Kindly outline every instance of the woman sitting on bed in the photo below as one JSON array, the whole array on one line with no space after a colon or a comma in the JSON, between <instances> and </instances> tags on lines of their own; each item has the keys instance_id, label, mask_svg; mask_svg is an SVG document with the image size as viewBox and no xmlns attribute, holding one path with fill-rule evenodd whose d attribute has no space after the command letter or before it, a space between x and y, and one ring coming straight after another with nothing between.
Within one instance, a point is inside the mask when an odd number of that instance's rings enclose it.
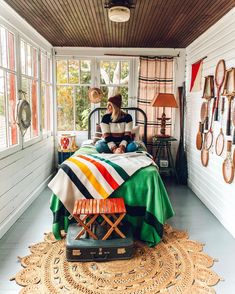
<instances>
[{"instance_id":1,"label":"woman sitting on bed","mask_svg":"<svg viewBox=\"0 0 235 294\"><path fill-rule=\"evenodd\" d=\"M136 143L132 140L131 136L131 132L133 124L132 116L129 114L121 110L122 96L119 94L108 99L107 108L107 113L102 117L101 126L102 133L103 139L98 141L96 144L96 150L100 153L112 153L119 154L127 152L132 152L136 151L138 147Z\"/></svg>"}]
</instances>

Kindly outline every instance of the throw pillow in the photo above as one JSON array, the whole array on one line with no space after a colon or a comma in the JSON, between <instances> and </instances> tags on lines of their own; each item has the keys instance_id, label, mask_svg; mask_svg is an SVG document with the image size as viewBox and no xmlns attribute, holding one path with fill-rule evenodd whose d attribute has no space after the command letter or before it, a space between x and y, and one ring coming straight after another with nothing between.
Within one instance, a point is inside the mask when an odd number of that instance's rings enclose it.
<instances>
[{"instance_id":1,"label":"throw pillow","mask_svg":"<svg viewBox=\"0 0 235 294\"><path fill-rule=\"evenodd\" d=\"M95 133L93 139L93 143L95 143L102 138L102 134L101 127L99 123L96 123L96 128Z\"/></svg>"},{"instance_id":2,"label":"throw pillow","mask_svg":"<svg viewBox=\"0 0 235 294\"><path fill-rule=\"evenodd\" d=\"M140 140L140 133L139 135L140 130L140 126L137 126L133 127L133 128L131 132L132 136L132 138L133 140L138 141Z\"/></svg>"}]
</instances>

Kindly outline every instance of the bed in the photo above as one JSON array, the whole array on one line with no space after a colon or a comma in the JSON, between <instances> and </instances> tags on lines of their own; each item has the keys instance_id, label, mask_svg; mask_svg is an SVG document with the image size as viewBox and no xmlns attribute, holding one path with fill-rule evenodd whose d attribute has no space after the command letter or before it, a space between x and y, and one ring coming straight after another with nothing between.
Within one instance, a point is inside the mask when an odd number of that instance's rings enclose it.
<instances>
[{"instance_id":1,"label":"bed","mask_svg":"<svg viewBox=\"0 0 235 294\"><path fill-rule=\"evenodd\" d=\"M161 241L163 233L163 226L167 219L175 215L162 180L158 172L157 166L153 165L149 165L138 170L126 181L117 188L109 197L123 197L125 203L127 212L126 219L133 227L136 238L145 242L150 246L154 246ZM50 204L50 208L53 214L53 222L52 231L57 240L61 238L61 229L66 232L69 224L74 221L69 211L65 207L63 203L59 199L56 194L52 194ZM86 142L73 156L92 156L96 157L98 155L94 145ZM127 111L136 112L133 116L135 122L137 116L136 114L138 111L142 113L144 118L144 131L143 140L146 144L147 138L147 118L145 113L141 109L132 107L130 108L123 108ZM91 139L92 135L92 122L92 115L98 116L98 123L100 120L100 116L104 108L97 108L90 113L88 125L88 138ZM143 149L143 144L139 144L142 151ZM70 197L69 193L65 197Z\"/></svg>"}]
</instances>

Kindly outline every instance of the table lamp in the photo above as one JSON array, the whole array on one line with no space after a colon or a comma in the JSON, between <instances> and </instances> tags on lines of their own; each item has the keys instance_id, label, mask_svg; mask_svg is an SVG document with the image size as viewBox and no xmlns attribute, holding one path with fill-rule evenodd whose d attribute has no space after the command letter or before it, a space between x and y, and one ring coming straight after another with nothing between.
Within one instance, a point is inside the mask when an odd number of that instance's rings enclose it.
<instances>
[{"instance_id":1,"label":"table lamp","mask_svg":"<svg viewBox=\"0 0 235 294\"><path fill-rule=\"evenodd\" d=\"M167 118L165 112L165 107L178 108L178 107L174 94L168 93L158 93L152 100L150 105L154 107L163 107L163 112L161 118L156 118L161 121L160 126L161 126L160 133L161 134L157 136L164 137L169 137L169 135L166 135L166 125L170 125L171 124L166 124L166 121L171 119L169 118Z\"/></svg>"}]
</instances>

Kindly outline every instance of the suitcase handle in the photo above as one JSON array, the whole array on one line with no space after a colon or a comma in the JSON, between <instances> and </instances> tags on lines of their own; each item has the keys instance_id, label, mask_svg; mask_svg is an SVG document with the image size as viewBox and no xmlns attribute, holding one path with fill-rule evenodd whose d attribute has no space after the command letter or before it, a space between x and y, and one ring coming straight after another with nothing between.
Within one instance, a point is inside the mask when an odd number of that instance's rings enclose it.
<instances>
[{"instance_id":1,"label":"suitcase handle","mask_svg":"<svg viewBox=\"0 0 235 294\"><path fill-rule=\"evenodd\" d=\"M109 255L109 254L104 255L106 256L100 257L99 257L94 254L90 254L92 255L92 259L95 261L103 261L107 260L107 259Z\"/></svg>"}]
</instances>

